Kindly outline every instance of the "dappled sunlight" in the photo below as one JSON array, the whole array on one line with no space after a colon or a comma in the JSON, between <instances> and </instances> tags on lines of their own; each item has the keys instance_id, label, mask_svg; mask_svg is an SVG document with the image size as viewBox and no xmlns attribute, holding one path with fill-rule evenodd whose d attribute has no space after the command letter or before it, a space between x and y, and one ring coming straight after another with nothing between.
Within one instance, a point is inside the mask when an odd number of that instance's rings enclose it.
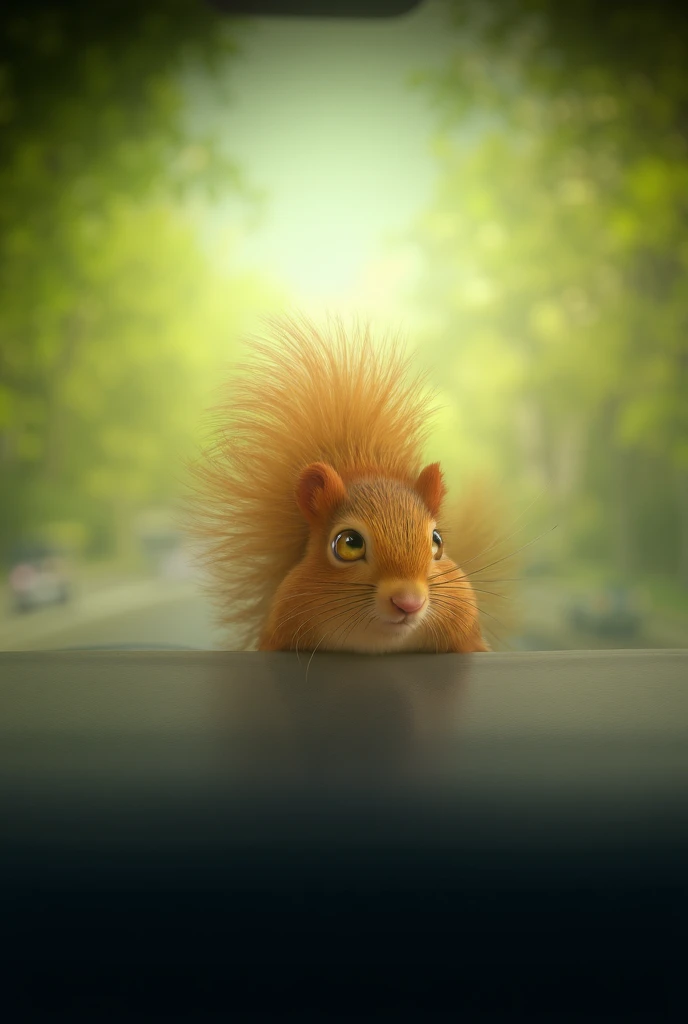
<instances>
[{"instance_id":1,"label":"dappled sunlight","mask_svg":"<svg viewBox=\"0 0 688 1024\"><path fill-rule=\"evenodd\" d=\"M0 647L154 642L206 647L221 644L189 553L174 535L189 486L187 464L207 436L206 411L264 315L287 309L370 320L377 335L400 332L438 396L427 457L441 461L454 496L480 478L502 494L509 545L522 550L522 577L514 593L522 623L503 642L517 648L613 646L688 647L688 255L686 244L688 45L664 3L629 24L584 2L575 25L556 3L432 1L400 19L344 23L225 18L193 0L172 3L116 5L128 27L105 40L105 17L82 2L58 13L39 4L33 21L2 15L7 64L0 90L2 126L0 324L0 552L3 574Z\"/></svg>"}]
</instances>

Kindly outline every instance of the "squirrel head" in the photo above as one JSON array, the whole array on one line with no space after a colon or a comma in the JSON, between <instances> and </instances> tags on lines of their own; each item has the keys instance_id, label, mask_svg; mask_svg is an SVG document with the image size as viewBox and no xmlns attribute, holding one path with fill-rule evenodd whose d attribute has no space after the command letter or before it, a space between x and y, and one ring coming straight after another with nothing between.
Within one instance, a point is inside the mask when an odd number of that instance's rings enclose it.
<instances>
[{"instance_id":1,"label":"squirrel head","mask_svg":"<svg viewBox=\"0 0 688 1024\"><path fill-rule=\"evenodd\" d=\"M432 610L432 576L452 570L453 563L446 558L439 520L445 488L439 463L430 464L410 483L377 475L372 467L369 475L359 474L346 482L331 465L315 462L300 472L295 499L310 528L309 544L293 583L322 593L322 610L312 609L323 621L329 615L335 628L338 609L342 620L342 647L373 652L403 649Z\"/></svg>"}]
</instances>

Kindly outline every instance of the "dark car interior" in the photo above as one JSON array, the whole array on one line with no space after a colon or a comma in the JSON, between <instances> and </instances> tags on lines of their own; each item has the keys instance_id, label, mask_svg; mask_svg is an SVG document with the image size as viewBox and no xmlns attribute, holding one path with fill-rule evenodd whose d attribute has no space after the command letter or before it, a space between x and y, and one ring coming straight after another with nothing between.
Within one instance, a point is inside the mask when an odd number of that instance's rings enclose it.
<instances>
[{"instance_id":1,"label":"dark car interior","mask_svg":"<svg viewBox=\"0 0 688 1024\"><path fill-rule=\"evenodd\" d=\"M457 1005L469 1019L509 1019L524 1006L545 1020L588 1020L593 1002L603 1019L678 1019L683 1003L686 917L688 656L683 652L620 652L367 657L324 655L309 672L290 654L92 651L2 655L2 871L7 970L12 984L21 979L29 1006L49 1019L51 1005L124 1020L134 1002L146 1019L209 1019L210 1007L244 1006L239 1019L359 1019L405 1014L440 1020Z\"/></svg>"},{"instance_id":2,"label":"dark car interior","mask_svg":"<svg viewBox=\"0 0 688 1024\"><path fill-rule=\"evenodd\" d=\"M4 939L2 999L6 1020L315 1021L632 1021L685 1020L688 917L688 649L616 649L620 637L636 637L640 618L621 587L603 594L594 609L574 603L564 611L575 625L610 643L598 650L518 650L462 655L385 655L265 653L210 649L145 639L57 643L47 649L0 649L0 902ZM336 3L212 0L222 16L402 17L412 2Z\"/></svg>"}]
</instances>

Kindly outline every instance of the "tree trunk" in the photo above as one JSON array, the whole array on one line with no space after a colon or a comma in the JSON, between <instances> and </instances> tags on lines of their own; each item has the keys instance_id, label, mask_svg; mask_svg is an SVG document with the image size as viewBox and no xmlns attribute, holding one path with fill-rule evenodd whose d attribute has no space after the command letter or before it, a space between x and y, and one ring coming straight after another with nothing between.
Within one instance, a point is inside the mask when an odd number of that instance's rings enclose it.
<instances>
[{"instance_id":1,"label":"tree trunk","mask_svg":"<svg viewBox=\"0 0 688 1024\"><path fill-rule=\"evenodd\" d=\"M58 482L64 467L65 410L62 398L61 386L65 377L73 367L82 335L80 319L75 313L65 319L63 335L63 344L52 368L46 386L45 460L44 467L47 478L53 482Z\"/></svg>"},{"instance_id":2,"label":"tree trunk","mask_svg":"<svg viewBox=\"0 0 688 1024\"><path fill-rule=\"evenodd\" d=\"M629 577L633 570L634 562L633 524L631 512L633 505L632 471L633 459L633 453L623 449L617 449L614 460L614 500L615 514L614 559L617 571L623 577Z\"/></svg>"},{"instance_id":3,"label":"tree trunk","mask_svg":"<svg viewBox=\"0 0 688 1024\"><path fill-rule=\"evenodd\" d=\"M679 546L677 562L677 574L679 581L684 587L688 588L688 466L684 465L678 469L678 481L679 533Z\"/></svg>"}]
</instances>

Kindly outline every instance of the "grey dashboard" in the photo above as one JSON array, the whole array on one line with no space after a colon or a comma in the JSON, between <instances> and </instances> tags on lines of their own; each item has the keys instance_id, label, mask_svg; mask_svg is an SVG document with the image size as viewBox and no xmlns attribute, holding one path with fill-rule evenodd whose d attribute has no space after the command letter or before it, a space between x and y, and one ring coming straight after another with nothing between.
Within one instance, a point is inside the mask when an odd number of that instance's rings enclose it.
<instances>
[{"instance_id":1,"label":"grey dashboard","mask_svg":"<svg viewBox=\"0 0 688 1024\"><path fill-rule=\"evenodd\" d=\"M688 916L688 651L573 652L372 657L186 651L93 650L0 654L0 871L5 926L13 937L8 964L15 978L48 977L59 986L75 963L116 1000L125 998L120 982L134 970L163 972L182 1019L198 1019L198 993L213 991L245 996L257 1008L284 1006L325 1019L360 1019L362 1005L373 1019L414 1006L423 1019L441 1019L437 1001L458 990L469 1019L506 1019L517 993L545 1020L590 1020L593 1006L603 1019L681 1019ZM340 992L336 1006L324 1007L316 995L321 982Z\"/></svg>"}]
</instances>

